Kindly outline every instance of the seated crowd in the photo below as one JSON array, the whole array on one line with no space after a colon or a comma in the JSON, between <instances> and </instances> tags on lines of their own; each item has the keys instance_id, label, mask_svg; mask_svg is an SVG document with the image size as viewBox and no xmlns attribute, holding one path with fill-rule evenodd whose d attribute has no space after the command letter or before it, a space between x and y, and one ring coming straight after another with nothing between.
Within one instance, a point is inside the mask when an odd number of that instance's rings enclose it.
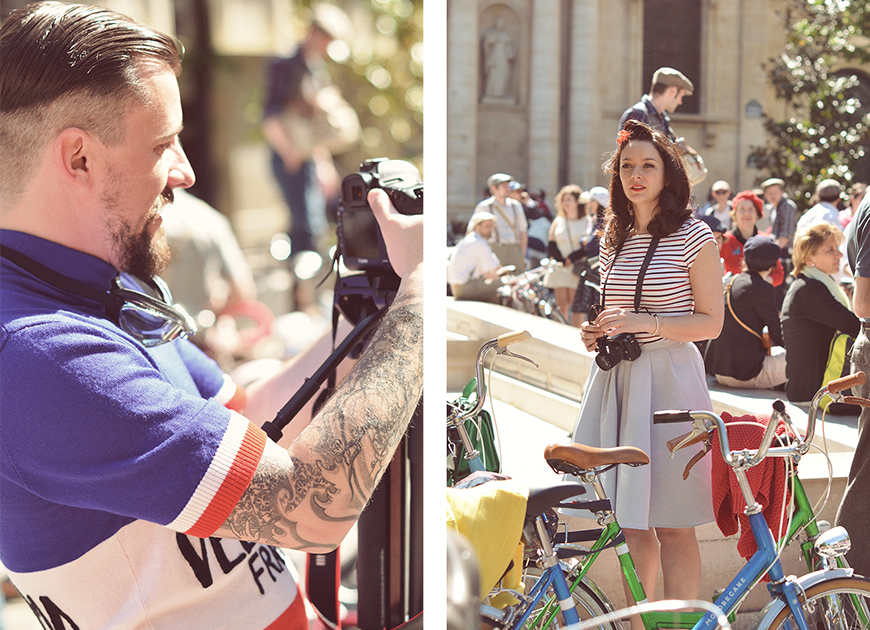
<instances>
[{"instance_id":1,"label":"seated crowd","mask_svg":"<svg viewBox=\"0 0 870 630\"><path fill-rule=\"evenodd\" d=\"M785 181L770 177L756 190L746 190L733 195L729 183L720 179L712 185L707 201L695 214L710 227L720 247L723 270L724 325L719 337L701 345L707 372L723 385L736 388L783 389L791 402L807 402L822 384L836 342L849 344L861 325L852 311L849 294L850 270L841 266L843 234L866 191L866 184L854 183L847 191L834 179L822 179L809 206L801 216L796 203L784 192ZM449 291L457 299L498 302L498 287L543 259L548 268L542 285L552 290L559 311L576 327L585 320L589 306L599 300L594 282L598 282L598 231L610 196L606 188L594 187L585 192L577 185L562 186L555 198L555 213L551 213L540 190L535 197L509 174L495 173L487 180L490 196L479 203L468 222L466 235L453 247L448 266Z\"/></svg>"}]
</instances>

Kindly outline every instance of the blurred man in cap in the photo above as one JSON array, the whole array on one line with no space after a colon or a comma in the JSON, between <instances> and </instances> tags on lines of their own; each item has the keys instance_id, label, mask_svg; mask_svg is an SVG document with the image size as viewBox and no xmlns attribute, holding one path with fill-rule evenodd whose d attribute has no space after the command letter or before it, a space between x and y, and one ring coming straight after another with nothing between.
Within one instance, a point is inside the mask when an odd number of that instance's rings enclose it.
<instances>
[{"instance_id":1,"label":"blurred man in cap","mask_svg":"<svg viewBox=\"0 0 870 630\"><path fill-rule=\"evenodd\" d=\"M625 111L619 121L619 130L627 120L637 120L657 129L666 134L672 141L676 141L676 137L671 128L668 114L672 113L681 105L684 96L692 95L694 91L694 85L686 76L677 70L667 67L661 67L653 75L650 93L644 95L640 101Z\"/></svg>"},{"instance_id":2,"label":"blurred man in cap","mask_svg":"<svg viewBox=\"0 0 870 630\"><path fill-rule=\"evenodd\" d=\"M730 198L731 190L729 183L724 180L718 180L712 185L711 190L713 198L705 205L701 211L701 215L706 215L713 216L728 229L731 227L731 220L730 215L732 207Z\"/></svg>"},{"instance_id":3,"label":"blurred man in cap","mask_svg":"<svg viewBox=\"0 0 870 630\"><path fill-rule=\"evenodd\" d=\"M309 26L304 39L291 56L274 61L269 69L267 94L262 131L272 150L272 169L290 211L289 234L293 253L322 250L320 240L327 231L326 209L327 199L338 195L340 180L332 159L332 152L359 133L359 122L330 79L325 63L328 45L334 40L346 40L352 32L352 25L347 15L338 7L324 3L312 7ZM341 137L328 140L310 135L311 121L323 115L324 107L340 108L340 115L331 115L330 120L344 121Z\"/></svg>"},{"instance_id":4,"label":"blurred man in cap","mask_svg":"<svg viewBox=\"0 0 870 630\"><path fill-rule=\"evenodd\" d=\"M496 216L488 212L482 211L474 214L468 223L467 234L455 247L450 257L447 274L452 294L456 299L498 303L497 289L500 283L495 282L499 276L513 269L509 267L503 267L487 241L491 237L495 227Z\"/></svg>"},{"instance_id":5,"label":"blurred man in cap","mask_svg":"<svg viewBox=\"0 0 870 630\"><path fill-rule=\"evenodd\" d=\"M797 231L821 221L830 222L842 231L843 227L839 220L839 209L836 204L839 200L843 190L841 185L838 181L831 179L824 179L816 186L816 195L818 203L806 211L797 222Z\"/></svg>"},{"instance_id":6,"label":"blurred man in cap","mask_svg":"<svg viewBox=\"0 0 870 630\"><path fill-rule=\"evenodd\" d=\"M473 213L487 212L495 216L495 223L490 242L492 249L503 264L512 265L519 271L524 271L528 245L528 223L522 204L510 197L510 186L514 178L506 173L495 173L488 178L487 183L491 196L478 204Z\"/></svg>"}]
</instances>

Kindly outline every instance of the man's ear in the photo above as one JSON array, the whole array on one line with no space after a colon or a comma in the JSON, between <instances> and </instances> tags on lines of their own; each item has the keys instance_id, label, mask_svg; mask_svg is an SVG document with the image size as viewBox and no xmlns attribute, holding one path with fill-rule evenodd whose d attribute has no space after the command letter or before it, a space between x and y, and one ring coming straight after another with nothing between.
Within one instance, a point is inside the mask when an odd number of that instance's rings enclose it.
<instances>
[{"instance_id":1,"label":"man's ear","mask_svg":"<svg viewBox=\"0 0 870 630\"><path fill-rule=\"evenodd\" d=\"M93 160L94 140L91 135L79 128L71 127L62 131L55 141L55 161L61 172L63 179L72 184L80 185L89 183L93 176Z\"/></svg>"}]
</instances>

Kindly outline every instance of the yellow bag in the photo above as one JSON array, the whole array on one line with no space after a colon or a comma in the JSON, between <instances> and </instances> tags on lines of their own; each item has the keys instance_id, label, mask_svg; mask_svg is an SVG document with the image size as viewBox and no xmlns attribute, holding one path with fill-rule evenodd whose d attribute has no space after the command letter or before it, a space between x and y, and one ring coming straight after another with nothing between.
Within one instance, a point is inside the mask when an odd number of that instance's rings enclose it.
<instances>
[{"instance_id":1,"label":"yellow bag","mask_svg":"<svg viewBox=\"0 0 870 630\"><path fill-rule=\"evenodd\" d=\"M837 333L833 338L829 349L829 353L825 371L823 377L822 386L827 385L831 381L850 374L851 370L850 364L852 347L854 343L854 338L845 333ZM820 402L821 408L827 411L829 405L832 401L831 396L827 395ZM850 390L844 390L843 395L852 395Z\"/></svg>"}]
</instances>

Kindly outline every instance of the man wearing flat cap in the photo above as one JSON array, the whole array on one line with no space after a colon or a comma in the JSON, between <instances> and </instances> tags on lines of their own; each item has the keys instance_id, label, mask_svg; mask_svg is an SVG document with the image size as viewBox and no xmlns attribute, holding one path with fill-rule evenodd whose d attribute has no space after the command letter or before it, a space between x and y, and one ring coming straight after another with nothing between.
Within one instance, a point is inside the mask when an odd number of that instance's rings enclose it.
<instances>
[{"instance_id":1,"label":"man wearing flat cap","mask_svg":"<svg viewBox=\"0 0 870 630\"><path fill-rule=\"evenodd\" d=\"M495 218L494 228L488 242L502 264L514 266L519 273L525 269L525 262L528 245L528 222L522 204L510 197L510 185L515 179L506 173L495 173L488 178L487 183L491 196L478 204L472 215L484 212L492 214Z\"/></svg>"},{"instance_id":2,"label":"man wearing flat cap","mask_svg":"<svg viewBox=\"0 0 870 630\"><path fill-rule=\"evenodd\" d=\"M693 95L694 87L691 81L683 74L674 68L662 67L655 71L653 75L650 93L644 95L640 101L625 111L620 119L618 128L621 129L627 120L637 120L657 129L674 141L676 137L671 128L668 114L672 113L681 105L684 96Z\"/></svg>"},{"instance_id":3,"label":"man wearing flat cap","mask_svg":"<svg viewBox=\"0 0 870 630\"><path fill-rule=\"evenodd\" d=\"M495 226L496 217L489 212L481 211L473 215L468 224L466 236L456 245L451 254L447 274L453 296L457 299L498 303L497 287L501 285L495 280L510 269L502 268L500 262L487 241L491 236Z\"/></svg>"},{"instance_id":4,"label":"man wearing flat cap","mask_svg":"<svg viewBox=\"0 0 870 630\"><path fill-rule=\"evenodd\" d=\"M824 179L816 186L816 195L818 203L806 211L797 222L797 230L801 230L814 224L825 221L834 225L842 231L843 227L839 220L839 209L836 204L842 193L842 186L838 181L831 179Z\"/></svg>"}]
</instances>

